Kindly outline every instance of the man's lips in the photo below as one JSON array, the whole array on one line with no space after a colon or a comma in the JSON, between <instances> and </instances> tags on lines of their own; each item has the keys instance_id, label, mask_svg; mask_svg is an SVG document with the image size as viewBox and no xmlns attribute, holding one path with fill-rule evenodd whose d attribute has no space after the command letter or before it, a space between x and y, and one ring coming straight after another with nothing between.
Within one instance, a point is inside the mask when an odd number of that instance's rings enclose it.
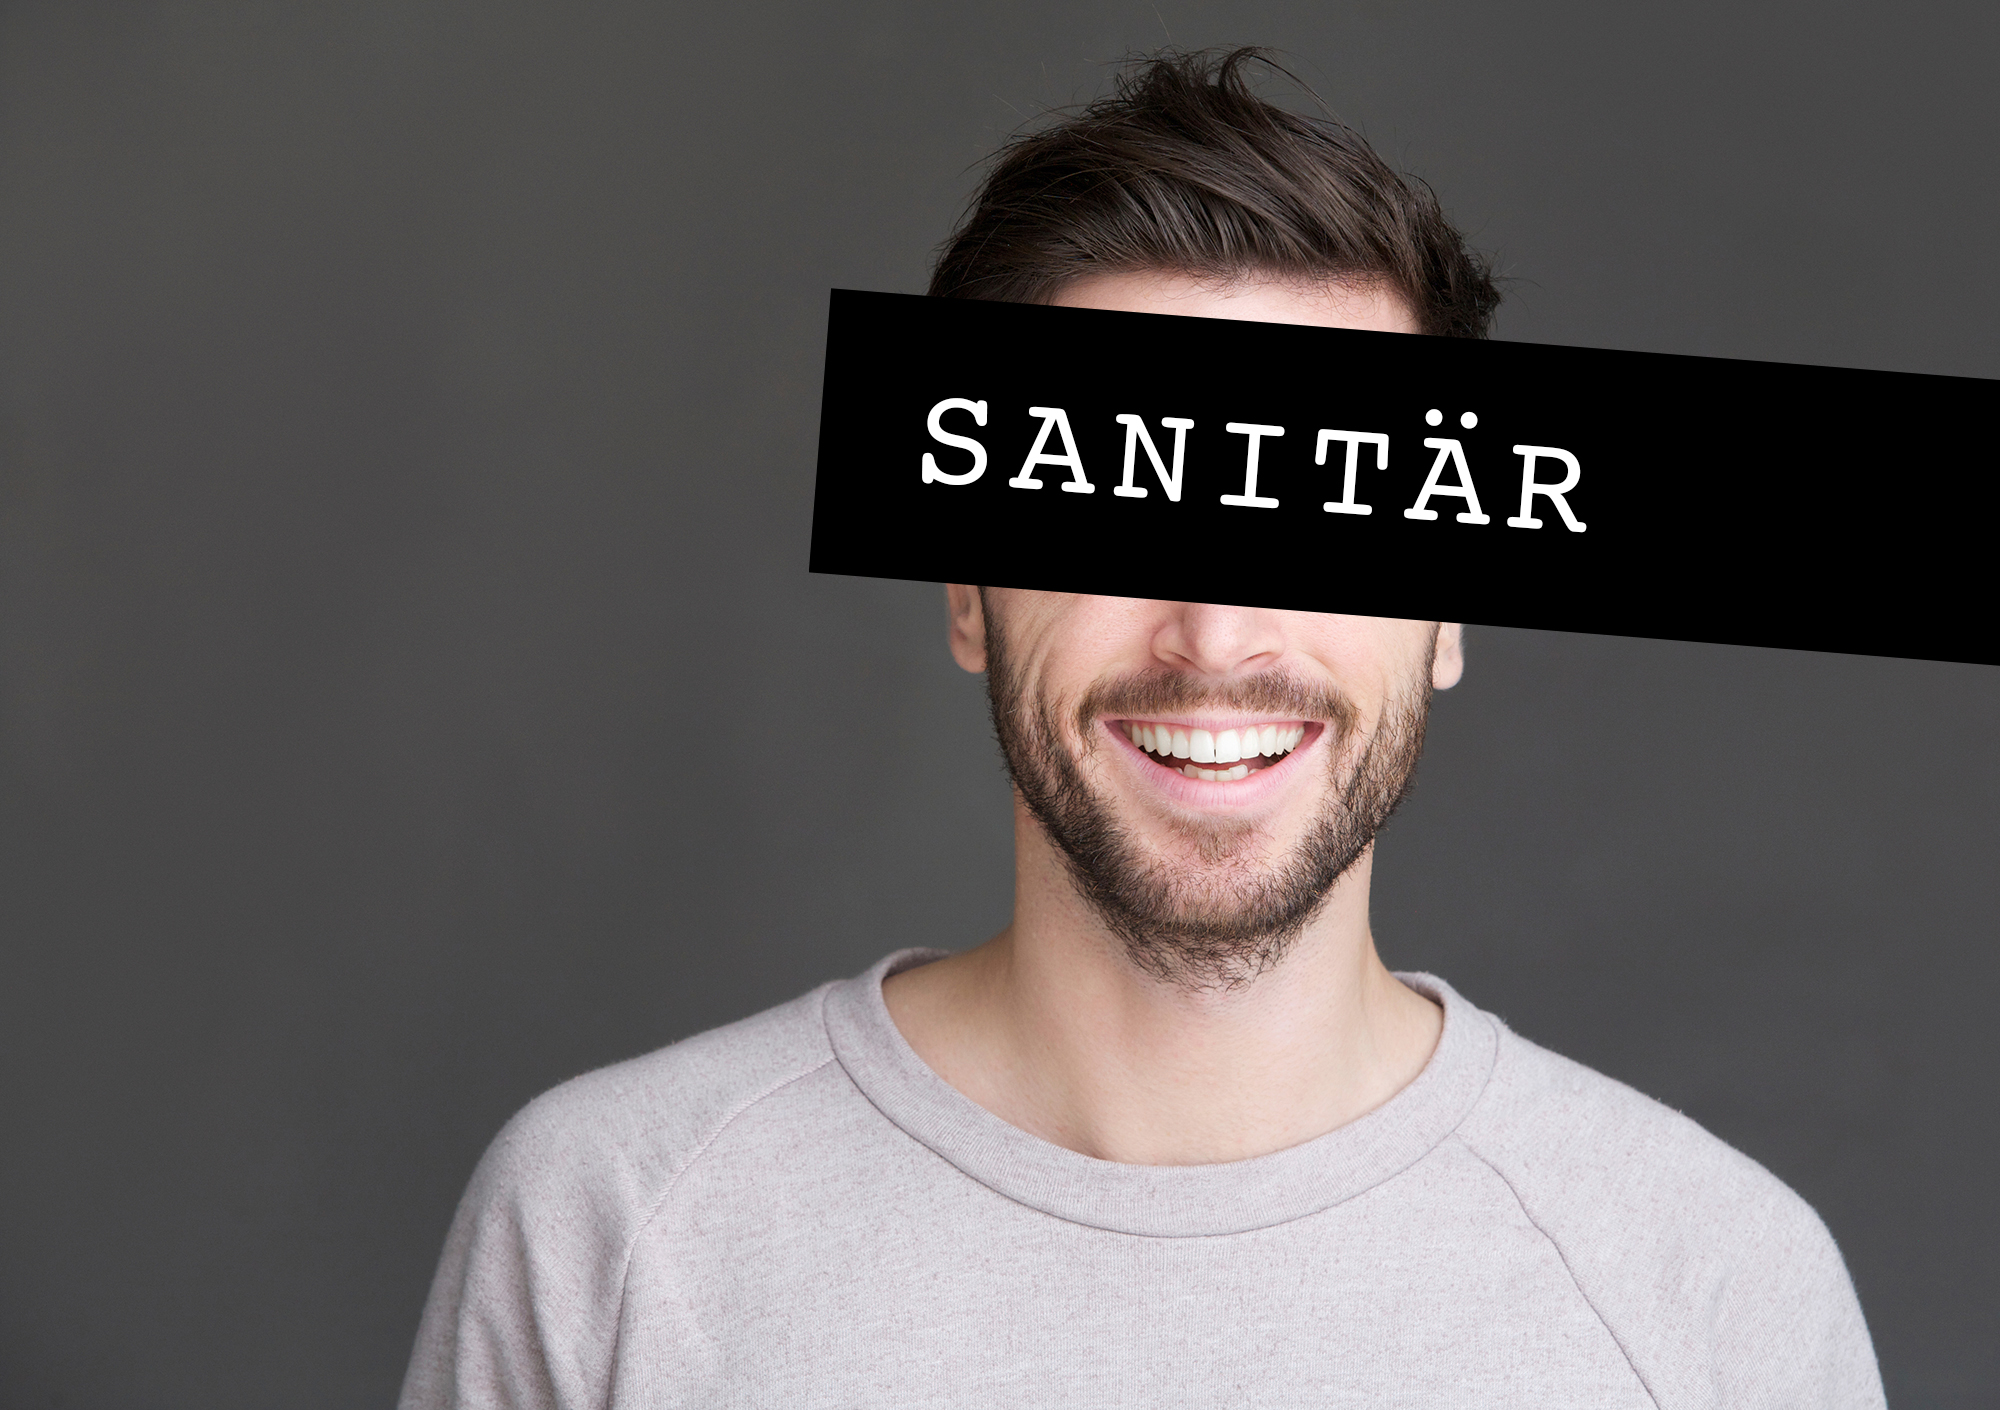
<instances>
[{"instance_id":1,"label":"man's lips","mask_svg":"<svg viewBox=\"0 0 2000 1410\"><path fill-rule=\"evenodd\" d=\"M1295 751L1313 729L1308 721L1247 722L1237 725L1206 728L1182 723L1124 719L1105 722L1123 735L1153 763L1186 776L1208 782L1232 783L1274 765Z\"/></svg>"}]
</instances>

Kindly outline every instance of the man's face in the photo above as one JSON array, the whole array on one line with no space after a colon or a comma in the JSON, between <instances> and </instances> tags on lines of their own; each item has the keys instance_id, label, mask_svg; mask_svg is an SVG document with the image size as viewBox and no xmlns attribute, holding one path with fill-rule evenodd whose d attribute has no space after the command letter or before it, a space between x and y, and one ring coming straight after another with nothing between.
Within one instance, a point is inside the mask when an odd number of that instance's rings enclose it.
<instances>
[{"instance_id":1,"label":"man's face","mask_svg":"<svg viewBox=\"0 0 2000 1410\"><path fill-rule=\"evenodd\" d=\"M1141 966L1167 980L1203 988L1239 984L1272 966L1358 860L1407 788L1422 741L1431 689L1455 684L1460 668L1459 628L1446 624L1137 600L953 587L953 650L968 670L987 670L997 732L1024 800L1065 860L1078 888ZM1075 280L1053 302L1068 306L1411 333L1418 326L1405 301L1388 286L1244 280L1224 282L1142 270ZM1162 551L1200 552L1186 543Z\"/></svg>"},{"instance_id":2,"label":"man's face","mask_svg":"<svg viewBox=\"0 0 2000 1410\"><path fill-rule=\"evenodd\" d=\"M1317 911L1336 881L1360 858L1406 789L1420 749L1431 690L1457 681L1459 629L1427 622L953 586L953 651L966 668L987 671L996 727L1022 798L1063 857L1080 891L1141 966L1163 979L1198 987L1234 986L1271 967Z\"/></svg>"}]
</instances>

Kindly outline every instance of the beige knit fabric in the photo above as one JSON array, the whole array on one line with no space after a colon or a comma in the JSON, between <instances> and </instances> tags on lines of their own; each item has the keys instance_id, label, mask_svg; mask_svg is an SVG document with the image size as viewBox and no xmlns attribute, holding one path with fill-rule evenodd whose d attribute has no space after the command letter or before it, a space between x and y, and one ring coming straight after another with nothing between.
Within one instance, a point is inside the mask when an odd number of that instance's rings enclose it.
<instances>
[{"instance_id":1,"label":"beige knit fabric","mask_svg":"<svg viewBox=\"0 0 2000 1410\"><path fill-rule=\"evenodd\" d=\"M1045 1143L994 1118L938 1079L905 1044L881 1002L883 974L931 955L908 950L769 1012L567 1083L531 1104L500 1133L475 1175L451 1230L402 1395L402 1408L513 1407L1365 1406L1732 1410L1880 1407L1884 1401L1868 1335L1840 1255L1815 1213L1766 1171L1661 1104L1525 1041L1431 976L1403 976L1446 1007L1439 1049L1415 1082L1375 1112L1307 1144L1254 1160L1202 1167L1139 1167L1097 1161Z\"/></svg>"}]
</instances>

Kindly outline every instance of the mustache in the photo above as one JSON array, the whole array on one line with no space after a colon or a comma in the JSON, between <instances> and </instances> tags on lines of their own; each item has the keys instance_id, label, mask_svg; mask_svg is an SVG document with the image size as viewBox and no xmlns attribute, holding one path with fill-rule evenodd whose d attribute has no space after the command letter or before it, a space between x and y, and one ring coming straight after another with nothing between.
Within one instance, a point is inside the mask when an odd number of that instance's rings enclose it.
<instances>
[{"instance_id":1,"label":"mustache","mask_svg":"<svg viewBox=\"0 0 2000 1410\"><path fill-rule=\"evenodd\" d=\"M1339 738L1350 732L1356 717L1356 708L1335 686L1307 681L1284 671L1270 671L1223 682L1165 668L1134 673L1093 683L1079 700L1074 717L1080 736L1091 740L1095 721L1106 716L1141 719L1180 711L1207 710L1252 712L1327 723Z\"/></svg>"}]
</instances>

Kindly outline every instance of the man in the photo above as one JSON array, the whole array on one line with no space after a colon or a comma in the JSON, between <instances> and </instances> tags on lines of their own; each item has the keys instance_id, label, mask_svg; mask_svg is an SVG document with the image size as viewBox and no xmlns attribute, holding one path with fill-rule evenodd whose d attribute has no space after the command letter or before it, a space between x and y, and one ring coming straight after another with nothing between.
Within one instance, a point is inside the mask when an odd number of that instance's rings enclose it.
<instances>
[{"instance_id":1,"label":"man","mask_svg":"<svg viewBox=\"0 0 2000 1410\"><path fill-rule=\"evenodd\" d=\"M1868 1336L1837 1249L1812 1211L1757 1165L1649 1099L1527 1043L1433 977L1391 975L1377 957L1367 919L1373 840L1410 783L1433 690L1454 685L1463 665L1457 625L957 586L948 588L950 646L961 666L984 673L1016 796L1017 894L1011 925L963 955L907 950L778 1009L561 1086L516 1117L482 1162L451 1233L403 1396L409 1410L430 1406L975 1405L1871 1406L1883 1399ZM1243 55L1156 59L1105 101L1007 151L939 263L933 293L1433 334L1483 335L1495 302L1491 280L1424 192L1388 172L1353 134L1268 107L1248 90Z\"/></svg>"}]
</instances>

